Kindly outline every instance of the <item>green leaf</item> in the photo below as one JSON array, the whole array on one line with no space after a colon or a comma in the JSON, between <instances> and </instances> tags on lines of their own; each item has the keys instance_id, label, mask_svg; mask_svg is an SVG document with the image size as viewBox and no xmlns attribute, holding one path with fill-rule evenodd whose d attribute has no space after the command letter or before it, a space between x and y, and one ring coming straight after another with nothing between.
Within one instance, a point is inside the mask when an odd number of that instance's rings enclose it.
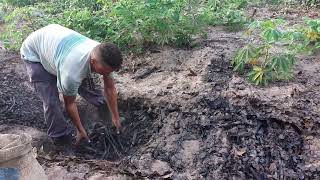
<instances>
[{"instance_id":1,"label":"green leaf","mask_svg":"<svg viewBox=\"0 0 320 180\"><path fill-rule=\"evenodd\" d=\"M293 76L292 75L293 66L295 62L295 56L291 54L279 54L272 57L270 67L276 74L276 78L279 79L287 79Z\"/></svg>"},{"instance_id":2,"label":"green leaf","mask_svg":"<svg viewBox=\"0 0 320 180\"><path fill-rule=\"evenodd\" d=\"M275 24L274 20L265 20L267 21L262 21L261 23L261 27L264 29L270 28L274 29L272 28L276 28L276 24Z\"/></svg>"},{"instance_id":3,"label":"green leaf","mask_svg":"<svg viewBox=\"0 0 320 180\"><path fill-rule=\"evenodd\" d=\"M251 23L250 23L248 27L248 29L252 31L256 29L260 28L260 21L255 21Z\"/></svg>"},{"instance_id":4,"label":"green leaf","mask_svg":"<svg viewBox=\"0 0 320 180\"><path fill-rule=\"evenodd\" d=\"M266 69L262 68L263 67L254 66L252 70L247 74L247 76L251 82L255 84L256 85L266 85L268 81L269 77L268 76L268 71L270 70Z\"/></svg>"},{"instance_id":5,"label":"green leaf","mask_svg":"<svg viewBox=\"0 0 320 180\"><path fill-rule=\"evenodd\" d=\"M282 33L279 30L271 28L269 28L265 29L262 33L262 35L263 39L264 39L269 43L271 43L277 41L282 37Z\"/></svg>"},{"instance_id":6,"label":"green leaf","mask_svg":"<svg viewBox=\"0 0 320 180\"><path fill-rule=\"evenodd\" d=\"M236 54L234 58L231 63L234 67L234 71L239 71L243 70L244 64L251 60L251 59L256 57L257 53L255 48L254 47L250 45L247 45L242 48L237 50Z\"/></svg>"},{"instance_id":7,"label":"green leaf","mask_svg":"<svg viewBox=\"0 0 320 180\"><path fill-rule=\"evenodd\" d=\"M257 80L257 78L263 75L263 72L259 71L258 70L254 76L253 76L252 80L255 81Z\"/></svg>"}]
</instances>

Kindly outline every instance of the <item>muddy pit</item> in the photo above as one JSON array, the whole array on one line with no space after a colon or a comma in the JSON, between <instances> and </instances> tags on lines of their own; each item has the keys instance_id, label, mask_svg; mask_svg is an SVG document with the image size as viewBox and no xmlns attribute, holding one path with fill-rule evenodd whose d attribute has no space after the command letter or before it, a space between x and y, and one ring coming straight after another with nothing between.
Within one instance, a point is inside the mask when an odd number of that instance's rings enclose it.
<instances>
[{"instance_id":1,"label":"muddy pit","mask_svg":"<svg viewBox=\"0 0 320 180\"><path fill-rule=\"evenodd\" d=\"M320 67L319 55L300 58L295 68L293 80L286 82L275 82L266 87L256 87L247 82L244 75L233 73L230 63L234 50L246 42L238 32L226 32L224 27L216 27L208 29L208 39L196 41L193 49L177 49L165 47L154 50L141 57L127 57L127 63L116 78L120 101L121 115L125 132L118 137L108 123L104 124L113 140L103 139L111 146L105 147L99 138L95 139L94 154L89 150L72 157L59 156L51 157L39 153L38 159L51 179L88 179L99 176L103 179L139 179L143 178L150 179L319 179L320 173L319 157L320 119L320 85L319 77ZM28 130L41 146L40 134L45 137L45 125L43 120L41 103L28 85L21 61L14 52L0 51L0 58L0 132L23 131L24 127L33 128ZM92 129L99 118L93 107L80 100L79 104L80 114L88 129ZM265 17L265 10L257 11L258 18ZM114 142L116 149L112 146L110 142Z\"/></svg>"}]
</instances>

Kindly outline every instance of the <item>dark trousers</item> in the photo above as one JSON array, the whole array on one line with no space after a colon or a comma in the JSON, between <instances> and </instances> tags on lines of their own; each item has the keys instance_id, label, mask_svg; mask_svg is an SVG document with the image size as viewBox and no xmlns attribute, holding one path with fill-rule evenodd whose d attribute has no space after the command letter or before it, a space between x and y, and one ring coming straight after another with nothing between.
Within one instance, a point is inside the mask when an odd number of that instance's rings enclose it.
<instances>
[{"instance_id":1,"label":"dark trousers","mask_svg":"<svg viewBox=\"0 0 320 180\"><path fill-rule=\"evenodd\" d=\"M49 137L59 137L70 133L71 129L68 125L64 116L61 104L59 99L59 95L57 87L57 77L47 72L41 64L42 63L37 63L26 61L25 60L25 64L30 81L35 91L43 102L44 116L46 123L48 127L47 133ZM101 90L92 87L92 83L88 83L86 78L82 83L78 90L79 95L81 96L90 103L97 107L103 104L105 104L105 100L102 94Z\"/></svg>"}]
</instances>

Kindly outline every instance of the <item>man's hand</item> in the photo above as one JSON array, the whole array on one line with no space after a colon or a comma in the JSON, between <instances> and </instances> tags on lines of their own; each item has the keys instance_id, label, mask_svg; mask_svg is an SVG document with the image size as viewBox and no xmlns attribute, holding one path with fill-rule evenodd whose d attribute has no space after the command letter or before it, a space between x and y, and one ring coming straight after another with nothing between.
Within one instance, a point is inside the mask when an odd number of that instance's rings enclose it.
<instances>
[{"instance_id":1,"label":"man's hand","mask_svg":"<svg viewBox=\"0 0 320 180\"><path fill-rule=\"evenodd\" d=\"M78 145L81 140L84 139L89 140L86 132L80 120L80 118L77 107L75 103L76 96L65 96L65 95L63 96L66 110L70 118L77 130L76 145Z\"/></svg>"},{"instance_id":2,"label":"man's hand","mask_svg":"<svg viewBox=\"0 0 320 180\"><path fill-rule=\"evenodd\" d=\"M89 139L86 132L84 131L85 132L80 132L77 130L76 142L75 145L77 145L82 141L80 140L86 139L84 140L89 141Z\"/></svg>"},{"instance_id":3,"label":"man's hand","mask_svg":"<svg viewBox=\"0 0 320 180\"><path fill-rule=\"evenodd\" d=\"M121 124L120 119L116 119L112 118L113 125L117 128L116 129L117 134L120 134L121 130Z\"/></svg>"},{"instance_id":4,"label":"man's hand","mask_svg":"<svg viewBox=\"0 0 320 180\"><path fill-rule=\"evenodd\" d=\"M104 91L108 107L111 113L112 121L113 125L116 127L118 135L119 133L120 135L121 126L120 119L118 111L117 96L117 92L114 83L114 81L110 74L109 75L105 75L103 76L104 84Z\"/></svg>"}]
</instances>

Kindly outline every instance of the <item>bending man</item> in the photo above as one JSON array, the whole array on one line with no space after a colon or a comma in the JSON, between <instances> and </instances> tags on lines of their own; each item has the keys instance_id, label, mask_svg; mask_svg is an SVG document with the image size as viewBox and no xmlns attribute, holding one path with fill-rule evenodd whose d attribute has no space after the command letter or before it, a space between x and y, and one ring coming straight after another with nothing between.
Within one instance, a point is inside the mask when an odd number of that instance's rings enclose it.
<instances>
[{"instance_id":1,"label":"bending man","mask_svg":"<svg viewBox=\"0 0 320 180\"><path fill-rule=\"evenodd\" d=\"M59 92L62 93L67 114L76 128L77 132L76 139L76 144L84 139L88 139L86 131L81 123L77 107L75 103L77 93L78 94L97 107L103 106L106 102L111 113L112 121L118 132L121 127L118 110L117 99L117 94L112 76L112 72L118 70L121 66L123 59L118 47L110 43L100 43L90 39L70 29L54 24L42 28L34 32L25 39L20 50L22 58L25 62L30 81L43 103L44 115L48 128L48 136L58 143L70 143L71 138L71 129L69 128L62 111L59 99ZM91 76L92 72L103 76L104 88L104 97L100 90L94 88ZM105 111L109 111L106 107Z\"/></svg>"}]
</instances>

